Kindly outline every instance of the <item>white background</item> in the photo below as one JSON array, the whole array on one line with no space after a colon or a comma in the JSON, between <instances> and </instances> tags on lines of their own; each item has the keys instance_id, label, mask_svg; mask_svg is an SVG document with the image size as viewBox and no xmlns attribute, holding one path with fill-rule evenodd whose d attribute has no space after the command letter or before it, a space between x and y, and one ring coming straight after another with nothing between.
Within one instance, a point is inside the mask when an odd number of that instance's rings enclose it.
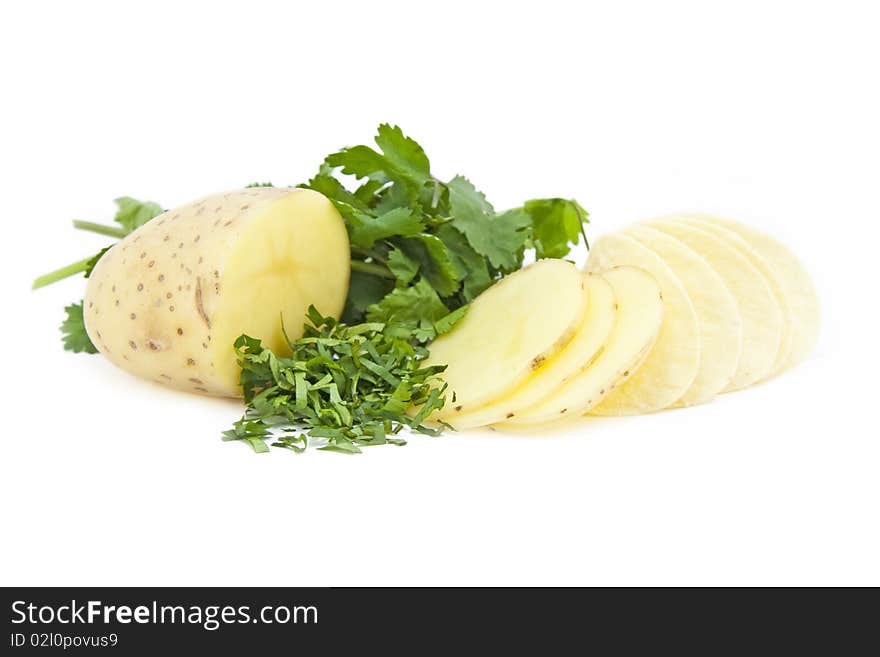
<instances>
[{"instance_id":1,"label":"white background","mask_svg":"<svg viewBox=\"0 0 880 657\"><path fill-rule=\"evenodd\" d=\"M877 17L869 2L601 3L470 2L6 3L0 16L0 161L3 190L3 414L0 459L0 583L7 585L821 584L880 584L877 310L880 156ZM340 146L367 142L380 121L398 123L425 146L439 177L466 174L501 208L538 196L576 196L592 214L591 236L676 209L714 212L756 223L789 243L813 272L825 310L822 340L813 359L778 379L699 408L630 419L588 420L549 435L515 436L468 432L348 457L326 453L254 455L243 445L221 443L219 433L240 415L240 404L175 393L131 378L100 358L62 352L57 329L64 305L82 297L81 278L31 293L31 278L96 251L106 240L70 229L71 218L108 219L119 194L154 199L166 207L257 180L296 184L313 173L323 156Z\"/></svg>"}]
</instances>

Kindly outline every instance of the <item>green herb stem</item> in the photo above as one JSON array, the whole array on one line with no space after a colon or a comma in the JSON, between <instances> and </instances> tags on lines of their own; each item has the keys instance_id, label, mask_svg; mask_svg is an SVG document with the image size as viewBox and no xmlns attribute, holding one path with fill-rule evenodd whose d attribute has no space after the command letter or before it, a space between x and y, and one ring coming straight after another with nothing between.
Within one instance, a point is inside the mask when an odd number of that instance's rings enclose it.
<instances>
[{"instance_id":1,"label":"green herb stem","mask_svg":"<svg viewBox=\"0 0 880 657\"><path fill-rule=\"evenodd\" d=\"M106 225L88 221L74 220L73 223L74 228L103 235L120 239L124 238L129 233L125 228Z\"/></svg>"},{"instance_id":2,"label":"green herb stem","mask_svg":"<svg viewBox=\"0 0 880 657\"><path fill-rule=\"evenodd\" d=\"M352 260L350 264L352 270L372 275L391 280L395 280L395 277L387 267L377 263L368 263L357 260Z\"/></svg>"},{"instance_id":3,"label":"green herb stem","mask_svg":"<svg viewBox=\"0 0 880 657\"><path fill-rule=\"evenodd\" d=\"M34 280L32 285L32 289L38 289L72 276L86 271L93 257L90 257L71 264L41 276Z\"/></svg>"}]
</instances>

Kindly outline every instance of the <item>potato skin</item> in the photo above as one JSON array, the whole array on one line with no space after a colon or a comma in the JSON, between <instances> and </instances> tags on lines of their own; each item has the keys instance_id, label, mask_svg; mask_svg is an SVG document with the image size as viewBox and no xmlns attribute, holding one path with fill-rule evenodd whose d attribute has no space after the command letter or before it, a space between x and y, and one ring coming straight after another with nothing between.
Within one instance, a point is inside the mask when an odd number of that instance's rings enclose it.
<instances>
[{"instance_id":1,"label":"potato skin","mask_svg":"<svg viewBox=\"0 0 880 657\"><path fill-rule=\"evenodd\" d=\"M191 392L222 396L240 396L230 335L234 327L218 327L218 309L228 316L229 305L245 301L223 298L224 282L237 273L225 267L244 237L252 238L254 227L283 202L288 202L293 194L307 206L305 212L326 213L328 245L299 245L300 250L310 249L334 263L344 260L344 266L334 265L327 274L335 299L313 299L327 315L341 312L347 290L349 253L344 224L328 199L314 191L288 188L251 188L209 196L161 214L119 242L100 259L89 280L84 309L86 329L98 350L115 364L135 375ZM286 301L275 294L251 312L277 318ZM298 337L302 322L299 317L287 324L292 338ZM310 295L310 291L295 290L297 279L292 271L290 293ZM271 253L253 253L253 260L271 260ZM285 228L283 238L290 239L293 228ZM294 226L299 217L293 217L290 226ZM322 296L320 289L312 295Z\"/></svg>"}]
</instances>

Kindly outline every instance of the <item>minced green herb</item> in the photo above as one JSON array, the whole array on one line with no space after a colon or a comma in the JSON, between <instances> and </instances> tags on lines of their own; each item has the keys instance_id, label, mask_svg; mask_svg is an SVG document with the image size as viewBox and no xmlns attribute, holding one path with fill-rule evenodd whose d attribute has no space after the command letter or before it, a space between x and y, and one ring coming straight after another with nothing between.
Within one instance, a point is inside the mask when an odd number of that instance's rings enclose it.
<instances>
[{"instance_id":1,"label":"minced green herb","mask_svg":"<svg viewBox=\"0 0 880 657\"><path fill-rule=\"evenodd\" d=\"M437 376L446 366L421 367L420 363L428 356L428 350L386 331L383 323L369 323L347 326L321 314L312 306L303 336L295 341L287 340L292 356L282 357L262 346L261 341L246 335L240 336L235 343L247 411L231 430L224 432L224 441L242 440L250 444L256 452L268 451L267 443L301 453L313 441L320 450L360 454L361 447L387 444L404 445L406 440L396 437L404 427L423 434L437 435L441 428L425 426L424 421L430 413L443 407L445 386ZM411 407L418 407L417 413L409 414Z\"/></svg>"}]
</instances>

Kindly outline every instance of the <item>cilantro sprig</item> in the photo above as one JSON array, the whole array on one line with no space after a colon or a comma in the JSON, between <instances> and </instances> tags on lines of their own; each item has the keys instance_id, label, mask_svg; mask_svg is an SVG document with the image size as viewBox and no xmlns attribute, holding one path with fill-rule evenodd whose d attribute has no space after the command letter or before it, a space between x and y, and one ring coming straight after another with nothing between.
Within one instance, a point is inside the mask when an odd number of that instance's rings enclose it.
<instances>
[{"instance_id":1,"label":"cilantro sprig","mask_svg":"<svg viewBox=\"0 0 880 657\"><path fill-rule=\"evenodd\" d=\"M367 323L349 326L323 316L312 305L302 338L288 342L292 356L282 357L263 346L260 340L242 334L234 344L241 371L241 382L247 408L246 413L223 437L228 441L246 441L257 452L268 451L268 444L302 453L311 442L321 445L317 449L352 454L361 452L361 447L390 444L403 445L406 441L396 436L406 427L421 434L438 435L439 429L424 425L424 420L432 412L443 407L445 387L437 376L446 366L421 367L420 363L428 356L427 350L387 331L383 323ZM420 408L414 416L406 414L411 405Z\"/></svg>"},{"instance_id":2,"label":"cilantro sprig","mask_svg":"<svg viewBox=\"0 0 880 657\"><path fill-rule=\"evenodd\" d=\"M374 141L380 150L364 145L345 148L326 157L315 176L302 186L322 193L332 200L347 224L351 245L351 283L343 320L350 323L363 321L380 322L405 328L423 342L435 337L433 326L438 319L463 306L503 276L522 267L526 249L534 249L537 257L564 257L579 240L589 215L576 201L559 198L534 199L519 207L499 213L469 180L459 175L444 183L431 174L429 159L420 145L396 126L381 124ZM346 187L346 176L356 178L356 186Z\"/></svg>"}]
</instances>

